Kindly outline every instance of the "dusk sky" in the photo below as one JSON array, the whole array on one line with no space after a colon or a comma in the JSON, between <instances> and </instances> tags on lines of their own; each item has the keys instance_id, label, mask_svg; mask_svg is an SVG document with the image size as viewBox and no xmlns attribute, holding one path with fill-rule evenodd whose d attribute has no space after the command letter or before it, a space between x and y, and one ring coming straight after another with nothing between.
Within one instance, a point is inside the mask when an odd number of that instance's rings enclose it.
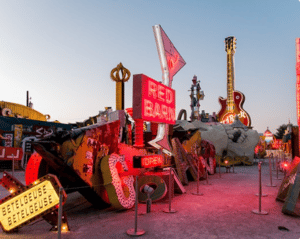
<instances>
[{"instance_id":1,"label":"dusk sky","mask_svg":"<svg viewBox=\"0 0 300 239\"><path fill-rule=\"evenodd\" d=\"M252 125L260 134L268 128L274 133L279 126L288 123L289 118L292 124L297 125L296 106L295 39L300 36L300 0L184 0L106 0L90 1L68 0L47 0L16 1L0 0L0 58L1 100L26 105L26 91L29 91L35 110L51 116L51 121L57 120L63 123L73 123L82 121L96 115L107 106L111 106L115 111L115 83L110 78L110 71L121 62L133 75L142 73L158 81L162 81L162 74L154 37L152 26L160 24L187 64L174 77L172 87L176 92L176 118L180 109L186 109L190 117L190 102L189 91L193 76L197 76L205 96L199 109L211 114L220 110L218 96L227 97L226 55L224 41L227 36L237 37L237 47L235 55L235 88L246 96L244 107L252 119ZM132 107L132 76L125 86L125 108Z\"/></svg>"}]
</instances>

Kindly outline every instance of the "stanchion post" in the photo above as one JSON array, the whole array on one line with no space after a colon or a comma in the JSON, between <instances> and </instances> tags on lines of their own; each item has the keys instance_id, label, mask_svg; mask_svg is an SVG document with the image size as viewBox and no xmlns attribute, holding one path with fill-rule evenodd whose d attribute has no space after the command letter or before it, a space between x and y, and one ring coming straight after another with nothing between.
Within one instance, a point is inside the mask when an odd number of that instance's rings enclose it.
<instances>
[{"instance_id":1,"label":"stanchion post","mask_svg":"<svg viewBox=\"0 0 300 239\"><path fill-rule=\"evenodd\" d=\"M208 171L207 167L205 167L206 171L206 185L211 185L211 183L209 183L208 176ZM197 176L200 177L200 176L201 175ZM199 180L199 179L198 178L198 180Z\"/></svg>"},{"instance_id":2,"label":"stanchion post","mask_svg":"<svg viewBox=\"0 0 300 239\"><path fill-rule=\"evenodd\" d=\"M253 213L261 215L266 215L269 213L265 211L262 211L261 208L261 202L262 192L261 177L261 163L260 161L258 165L259 175L259 207L258 211L257 209L252 210Z\"/></svg>"},{"instance_id":3,"label":"stanchion post","mask_svg":"<svg viewBox=\"0 0 300 239\"><path fill-rule=\"evenodd\" d=\"M58 239L61 239L61 233L62 217L62 201L63 193L63 189L61 186L59 189L59 201L58 216Z\"/></svg>"},{"instance_id":4,"label":"stanchion post","mask_svg":"<svg viewBox=\"0 0 300 239\"><path fill-rule=\"evenodd\" d=\"M171 208L171 204L172 196L171 194L172 190L171 190L173 185L172 183L173 181L171 176L172 172L172 167L168 168L170 169L169 172L169 190L168 188L169 192L169 208L164 210L165 213L175 213L176 211L176 210Z\"/></svg>"},{"instance_id":5,"label":"stanchion post","mask_svg":"<svg viewBox=\"0 0 300 239\"><path fill-rule=\"evenodd\" d=\"M278 180L278 157L276 157L276 176Z\"/></svg>"},{"instance_id":6,"label":"stanchion post","mask_svg":"<svg viewBox=\"0 0 300 239\"><path fill-rule=\"evenodd\" d=\"M270 179L270 185L266 185L269 187L276 187L276 185L273 185L272 180L272 166L271 159L269 156L269 165Z\"/></svg>"},{"instance_id":7,"label":"stanchion post","mask_svg":"<svg viewBox=\"0 0 300 239\"><path fill-rule=\"evenodd\" d=\"M205 167L206 171L206 179L207 185L209 185L208 178L208 172L207 167ZM199 179L198 178L198 180L199 180Z\"/></svg>"},{"instance_id":8,"label":"stanchion post","mask_svg":"<svg viewBox=\"0 0 300 239\"><path fill-rule=\"evenodd\" d=\"M15 169L14 162L14 154L12 154L12 175L14 178L14 167Z\"/></svg>"},{"instance_id":9,"label":"stanchion post","mask_svg":"<svg viewBox=\"0 0 300 239\"><path fill-rule=\"evenodd\" d=\"M134 228L129 229L127 230L127 234L130 236L140 236L146 233L145 232L143 229L138 229L137 226L137 222L138 206L138 176L136 176L136 190L135 207L135 224Z\"/></svg>"},{"instance_id":10,"label":"stanchion post","mask_svg":"<svg viewBox=\"0 0 300 239\"><path fill-rule=\"evenodd\" d=\"M221 179L221 171L220 167L221 159L220 157L219 164L219 176Z\"/></svg>"},{"instance_id":11,"label":"stanchion post","mask_svg":"<svg viewBox=\"0 0 300 239\"><path fill-rule=\"evenodd\" d=\"M197 169L197 192L195 193L191 193L194 195L202 196L203 194L204 193L200 193L199 190L199 185L200 171L200 160L198 157L198 162L197 166L198 164Z\"/></svg>"},{"instance_id":12,"label":"stanchion post","mask_svg":"<svg viewBox=\"0 0 300 239\"><path fill-rule=\"evenodd\" d=\"M276 178L277 180L281 180L279 177L279 168L278 155L276 158Z\"/></svg>"},{"instance_id":13,"label":"stanchion post","mask_svg":"<svg viewBox=\"0 0 300 239\"><path fill-rule=\"evenodd\" d=\"M260 194L261 187L261 177L259 180L260 185L259 183L259 191L256 195L256 196L267 197L268 195L269 194L264 194L263 195L262 190ZM262 162L259 162L259 164L262 164Z\"/></svg>"}]
</instances>

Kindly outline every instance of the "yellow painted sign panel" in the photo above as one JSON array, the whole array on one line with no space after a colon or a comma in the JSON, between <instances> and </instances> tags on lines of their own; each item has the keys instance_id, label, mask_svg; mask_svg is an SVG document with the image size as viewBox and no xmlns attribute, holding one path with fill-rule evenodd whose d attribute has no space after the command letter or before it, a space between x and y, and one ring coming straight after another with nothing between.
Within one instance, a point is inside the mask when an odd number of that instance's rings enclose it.
<instances>
[{"instance_id":1,"label":"yellow painted sign panel","mask_svg":"<svg viewBox=\"0 0 300 239\"><path fill-rule=\"evenodd\" d=\"M14 125L14 147L20 147L20 146L22 139L22 135L23 125L19 124L21 125L16 125L18 124Z\"/></svg>"},{"instance_id":2,"label":"yellow painted sign panel","mask_svg":"<svg viewBox=\"0 0 300 239\"><path fill-rule=\"evenodd\" d=\"M57 192L50 181L46 180L20 194L13 197L0 205L0 222L2 226L5 231L9 231L32 219L40 214L53 207L59 204L59 197Z\"/></svg>"},{"instance_id":3,"label":"yellow painted sign panel","mask_svg":"<svg viewBox=\"0 0 300 239\"><path fill-rule=\"evenodd\" d=\"M51 117L47 115L45 115L31 108L20 104L2 101L0 101L1 114L4 116L17 117L25 118L34 120L45 121ZM6 110L8 110L8 113L5 113Z\"/></svg>"}]
</instances>

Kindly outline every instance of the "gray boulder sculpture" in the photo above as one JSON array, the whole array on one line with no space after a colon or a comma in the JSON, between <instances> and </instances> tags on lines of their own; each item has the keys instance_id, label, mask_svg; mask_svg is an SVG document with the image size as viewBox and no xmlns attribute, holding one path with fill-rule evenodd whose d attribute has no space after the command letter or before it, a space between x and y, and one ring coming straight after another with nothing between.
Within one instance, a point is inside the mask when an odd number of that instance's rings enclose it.
<instances>
[{"instance_id":1,"label":"gray boulder sculpture","mask_svg":"<svg viewBox=\"0 0 300 239\"><path fill-rule=\"evenodd\" d=\"M201 139L208 140L214 144L217 156L224 156L224 152L226 152L226 156L233 157L241 157L245 156L249 158L250 161L253 161L254 155L254 151L255 147L259 141L259 136L256 130L249 129L241 123L237 115L234 122L230 125L218 123L204 123L200 121L187 122L186 120L177 120L173 130L199 130L201 133Z\"/></svg>"}]
</instances>

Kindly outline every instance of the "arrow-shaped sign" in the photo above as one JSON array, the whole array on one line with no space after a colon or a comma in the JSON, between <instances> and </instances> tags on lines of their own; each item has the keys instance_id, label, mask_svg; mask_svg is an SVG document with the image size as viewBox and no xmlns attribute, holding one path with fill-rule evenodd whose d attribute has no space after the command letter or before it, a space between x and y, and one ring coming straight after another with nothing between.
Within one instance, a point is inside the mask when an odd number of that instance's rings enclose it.
<instances>
[{"instance_id":1,"label":"arrow-shaped sign","mask_svg":"<svg viewBox=\"0 0 300 239\"><path fill-rule=\"evenodd\" d=\"M160 25L154 25L153 28L157 48L160 60L162 70L163 74L163 79L162 83L167 86L171 88L173 77L186 63L182 57L176 49ZM169 126L168 124L163 124L161 122L158 126L157 137L148 143L158 149L162 148L165 153L169 155L172 155L170 143L168 138Z\"/></svg>"}]
</instances>

